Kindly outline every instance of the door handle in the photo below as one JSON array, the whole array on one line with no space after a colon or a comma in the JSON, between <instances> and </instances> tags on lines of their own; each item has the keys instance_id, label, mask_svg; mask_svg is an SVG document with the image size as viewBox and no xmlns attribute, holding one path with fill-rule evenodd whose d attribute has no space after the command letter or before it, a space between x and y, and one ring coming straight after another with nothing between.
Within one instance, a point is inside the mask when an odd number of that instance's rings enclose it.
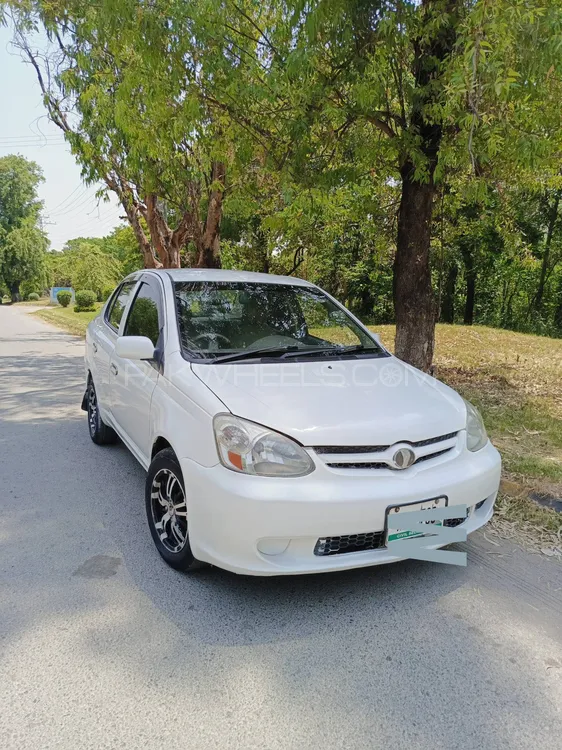
<instances>
[{"instance_id":1,"label":"door handle","mask_svg":"<svg viewBox=\"0 0 562 750\"><path fill-rule=\"evenodd\" d=\"M113 362L110 366L110 368L113 374L116 375L118 374L118 369L117 367Z\"/></svg>"},{"instance_id":2,"label":"door handle","mask_svg":"<svg viewBox=\"0 0 562 750\"><path fill-rule=\"evenodd\" d=\"M94 353L97 352L98 348L97 343L93 341L92 346Z\"/></svg>"}]
</instances>

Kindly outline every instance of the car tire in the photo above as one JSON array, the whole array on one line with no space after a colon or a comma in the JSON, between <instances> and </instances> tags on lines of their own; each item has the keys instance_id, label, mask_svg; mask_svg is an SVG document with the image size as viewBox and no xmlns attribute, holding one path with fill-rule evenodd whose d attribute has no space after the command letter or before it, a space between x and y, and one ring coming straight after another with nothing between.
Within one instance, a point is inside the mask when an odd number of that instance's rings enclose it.
<instances>
[{"instance_id":1,"label":"car tire","mask_svg":"<svg viewBox=\"0 0 562 750\"><path fill-rule=\"evenodd\" d=\"M95 444L102 445L114 444L118 441L118 437L115 431L109 426L104 423L100 414L96 391L94 385L93 380L90 378L86 392L86 409L88 417L88 425L90 437Z\"/></svg>"},{"instance_id":2,"label":"car tire","mask_svg":"<svg viewBox=\"0 0 562 750\"><path fill-rule=\"evenodd\" d=\"M156 454L149 468L146 483L145 497L147 518L150 531L159 554L172 568L185 572L190 572L206 565L193 556L190 545L184 480L177 457L171 448L167 448Z\"/></svg>"}]
</instances>

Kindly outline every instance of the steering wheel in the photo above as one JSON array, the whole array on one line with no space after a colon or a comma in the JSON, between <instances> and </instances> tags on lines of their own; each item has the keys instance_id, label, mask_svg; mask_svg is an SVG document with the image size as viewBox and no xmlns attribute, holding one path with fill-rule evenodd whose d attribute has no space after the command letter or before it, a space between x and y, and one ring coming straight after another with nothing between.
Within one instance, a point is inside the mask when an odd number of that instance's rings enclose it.
<instances>
[{"instance_id":1,"label":"steering wheel","mask_svg":"<svg viewBox=\"0 0 562 750\"><path fill-rule=\"evenodd\" d=\"M228 346L230 343L229 339L225 336L221 334L210 332L204 332L192 338L193 341L197 342L201 339L208 339L210 343L219 339L223 340Z\"/></svg>"}]
</instances>

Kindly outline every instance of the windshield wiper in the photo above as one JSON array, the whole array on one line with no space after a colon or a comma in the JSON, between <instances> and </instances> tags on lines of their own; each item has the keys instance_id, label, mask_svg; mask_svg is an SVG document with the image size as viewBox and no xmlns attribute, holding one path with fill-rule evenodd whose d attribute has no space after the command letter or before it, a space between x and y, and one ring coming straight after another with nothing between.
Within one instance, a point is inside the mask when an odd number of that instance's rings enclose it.
<instances>
[{"instance_id":1,"label":"windshield wiper","mask_svg":"<svg viewBox=\"0 0 562 750\"><path fill-rule=\"evenodd\" d=\"M281 357L291 353L296 353L301 348L296 345L289 345L291 346L279 347L280 346L251 349L220 356L212 359L213 363L233 361L264 356Z\"/></svg>"},{"instance_id":2,"label":"windshield wiper","mask_svg":"<svg viewBox=\"0 0 562 750\"><path fill-rule=\"evenodd\" d=\"M296 351L292 351L282 355L282 359L303 356L309 356L331 354L339 355L352 353L375 352L382 353L381 349L377 347L366 347L362 345L342 346L320 347L313 347Z\"/></svg>"},{"instance_id":3,"label":"windshield wiper","mask_svg":"<svg viewBox=\"0 0 562 750\"><path fill-rule=\"evenodd\" d=\"M366 347L363 345L319 347L304 347L296 345L291 345L283 347L270 347L251 349L219 356L212 359L212 363L218 363L242 360L269 356L284 359L303 356L308 356L332 354L338 355L351 353L374 352L382 353L382 350L376 347Z\"/></svg>"},{"instance_id":4,"label":"windshield wiper","mask_svg":"<svg viewBox=\"0 0 562 750\"><path fill-rule=\"evenodd\" d=\"M366 346L362 344L358 344L360 345L355 345L344 347L344 353L359 353L374 352L383 353L383 349L378 346Z\"/></svg>"}]
</instances>

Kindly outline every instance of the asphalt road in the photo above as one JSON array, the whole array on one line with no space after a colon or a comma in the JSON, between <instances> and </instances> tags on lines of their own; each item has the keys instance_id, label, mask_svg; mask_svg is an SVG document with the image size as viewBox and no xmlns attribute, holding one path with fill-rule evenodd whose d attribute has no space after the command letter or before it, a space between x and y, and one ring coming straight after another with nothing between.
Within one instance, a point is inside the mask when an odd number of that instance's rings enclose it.
<instances>
[{"instance_id":1,"label":"asphalt road","mask_svg":"<svg viewBox=\"0 0 562 750\"><path fill-rule=\"evenodd\" d=\"M409 561L389 566L321 576L273 579L243 578L211 568L189 577L171 570L158 558L145 523L143 503L144 472L123 446L97 448L88 438L85 415L79 409L83 389L82 342L33 318L22 308L0 307L0 746L3 750L132 748L205 750L428 749L562 748L562 565L512 546L496 547L477 534L468 542L468 568Z\"/></svg>"}]
</instances>

